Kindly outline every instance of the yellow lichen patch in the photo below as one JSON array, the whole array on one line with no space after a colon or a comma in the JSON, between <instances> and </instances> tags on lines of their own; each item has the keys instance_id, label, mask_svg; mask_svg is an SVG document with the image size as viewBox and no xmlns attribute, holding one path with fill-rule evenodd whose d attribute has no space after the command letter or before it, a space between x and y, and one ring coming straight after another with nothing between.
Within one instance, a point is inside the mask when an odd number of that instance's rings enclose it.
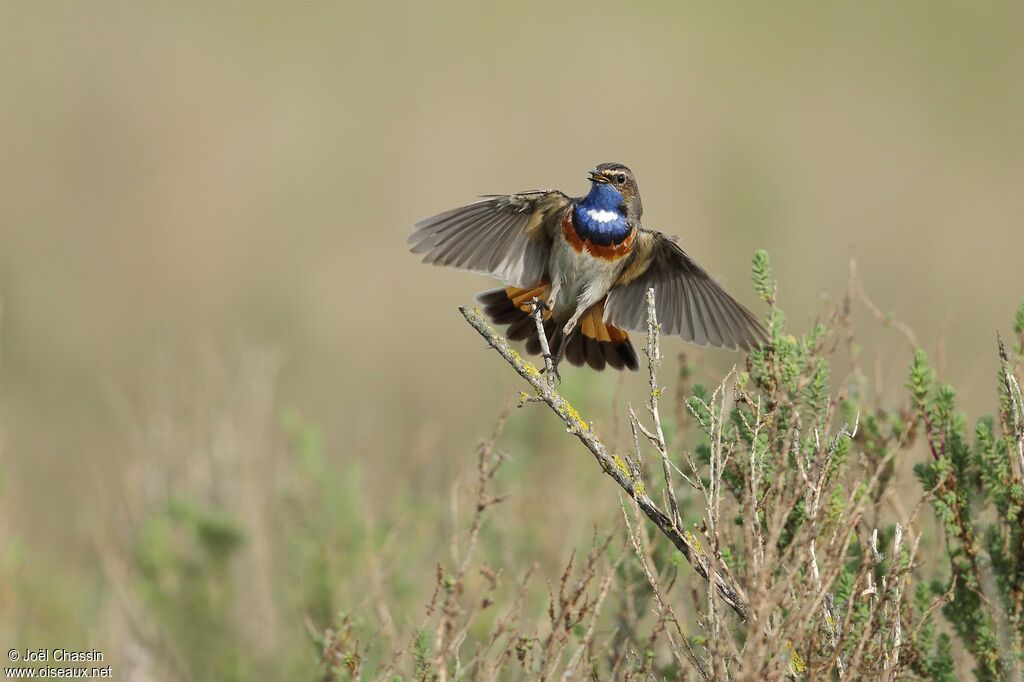
<instances>
[{"instance_id":1,"label":"yellow lichen patch","mask_svg":"<svg viewBox=\"0 0 1024 682\"><path fill-rule=\"evenodd\" d=\"M637 480L634 485L634 496L643 496L646 491L645 483L641 480Z\"/></svg>"},{"instance_id":2,"label":"yellow lichen patch","mask_svg":"<svg viewBox=\"0 0 1024 682\"><path fill-rule=\"evenodd\" d=\"M524 371L529 376L539 378L541 375L539 371L531 362L524 360L520 354L515 350L511 348L508 348L509 355L516 366Z\"/></svg>"},{"instance_id":3,"label":"yellow lichen patch","mask_svg":"<svg viewBox=\"0 0 1024 682\"><path fill-rule=\"evenodd\" d=\"M794 674L802 674L806 669L806 665L802 658L792 645L792 641L788 640L785 643L785 647L789 653L790 658L789 663L790 672Z\"/></svg>"},{"instance_id":4,"label":"yellow lichen patch","mask_svg":"<svg viewBox=\"0 0 1024 682\"><path fill-rule=\"evenodd\" d=\"M632 480L632 475L625 462L619 455L616 454L612 456L615 465L619 470L628 480Z\"/></svg>"},{"instance_id":5,"label":"yellow lichen patch","mask_svg":"<svg viewBox=\"0 0 1024 682\"><path fill-rule=\"evenodd\" d=\"M685 536L688 542L693 546L698 555L703 555L704 552L701 541L689 530L685 531Z\"/></svg>"},{"instance_id":6,"label":"yellow lichen patch","mask_svg":"<svg viewBox=\"0 0 1024 682\"><path fill-rule=\"evenodd\" d=\"M571 420L577 427L584 431L589 430L589 425L584 422L580 414L573 405L566 400L562 398L562 404L567 414Z\"/></svg>"},{"instance_id":7,"label":"yellow lichen patch","mask_svg":"<svg viewBox=\"0 0 1024 682\"><path fill-rule=\"evenodd\" d=\"M651 392L651 397L655 399L656 399L660 398L662 394L662 390L660 389L656 389Z\"/></svg>"}]
</instances>

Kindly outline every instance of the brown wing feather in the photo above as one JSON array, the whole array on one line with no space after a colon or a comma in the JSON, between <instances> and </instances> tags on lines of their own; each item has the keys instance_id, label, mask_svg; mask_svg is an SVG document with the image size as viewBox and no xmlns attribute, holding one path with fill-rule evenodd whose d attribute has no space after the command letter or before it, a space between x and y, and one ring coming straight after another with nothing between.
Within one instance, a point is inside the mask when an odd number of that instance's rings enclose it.
<instances>
[{"instance_id":1,"label":"brown wing feather","mask_svg":"<svg viewBox=\"0 0 1024 682\"><path fill-rule=\"evenodd\" d=\"M627 330L641 331L646 329L646 292L653 287L658 318L664 333L678 336L700 345L749 350L763 343L768 338L765 329L751 312L733 298L672 240L661 232L641 229L634 250L608 296L604 312L604 321Z\"/></svg>"},{"instance_id":2,"label":"brown wing feather","mask_svg":"<svg viewBox=\"0 0 1024 682\"><path fill-rule=\"evenodd\" d=\"M555 189L489 197L479 202L441 213L417 223L408 241L414 253L422 254L425 262L488 274L514 286L532 287L544 278L553 237L557 234L562 216L570 203L570 199Z\"/></svg>"}]
</instances>

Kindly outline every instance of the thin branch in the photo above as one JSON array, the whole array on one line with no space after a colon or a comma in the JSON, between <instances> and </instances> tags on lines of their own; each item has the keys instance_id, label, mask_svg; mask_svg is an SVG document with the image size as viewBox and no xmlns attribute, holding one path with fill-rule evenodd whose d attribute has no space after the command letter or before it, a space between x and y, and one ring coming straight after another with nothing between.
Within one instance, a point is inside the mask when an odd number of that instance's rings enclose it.
<instances>
[{"instance_id":1,"label":"thin branch","mask_svg":"<svg viewBox=\"0 0 1024 682\"><path fill-rule=\"evenodd\" d=\"M633 545L638 561L658 604L658 614L660 619L670 621L674 626L685 649L678 649L672 640L670 631L666 628L666 634L672 644L672 652L681 666L680 656L685 657L696 672L706 681L712 680L704 665L692 648L685 634L682 630L671 606L664 600L658 582L651 569L644 550L644 546L639 533L630 522L626 507L620 497L620 503L627 530L627 534Z\"/></svg>"},{"instance_id":2,"label":"thin branch","mask_svg":"<svg viewBox=\"0 0 1024 682\"><path fill-rule=\"evenodd\" d=\"M910 346L912 352L921 347L916 336L910 327L893 316L882 311L867 295L857 275L856 260L851 258L849 281L852 292L856 294L863 304L881 324L887 327L894 328L904 336Z\"/></svg>"},{"instance_id":3,"label":"thin branch","mask_svg":"<svg viewBox=\"0 0 1024 682\"><path fill-rule=\"evenodd\" d=\"M532 308L531 317L534 319L538 336L541 352L544 363L544 371L548 378L549 383L553 383L559 377L557 369L554 365L549 346L546 333L544 328L543 313L545 305L539 298L535 298L530 301Z\"/></svg>"},{"instance_id":4,"label":"thin branch","mask_svg":"<svg viewBox=\"0 0 1024 682\"><path fill-rule=\"evenodd\" d=\"M662 460L665 482L671 517L677 528L683 527L675 492L670 460L660 419L659 402L662 390L658 385L657 374L661 366L660 335L661 327L657 320L654 288L647 290L647 314L648 332L645 352L648 358L650 396L648 407L655 427L654 434L656 438L654 442Z\"/></svg>"},{"instance_id":5,"label":"thin branch","mask_svg":"<svg viewBox=\"0 0 1024 682\"><path fill-rule=\"evenodd\" d=\"M1011 409L1012 426L1016 442L1019 480L1024 481L1024 399L1021 394L1021 390L1016 378L1010 369L1008 355L1001 338L997 333L997 339L1000 362L1004 383Z\"/></svg>"}]
</instances>

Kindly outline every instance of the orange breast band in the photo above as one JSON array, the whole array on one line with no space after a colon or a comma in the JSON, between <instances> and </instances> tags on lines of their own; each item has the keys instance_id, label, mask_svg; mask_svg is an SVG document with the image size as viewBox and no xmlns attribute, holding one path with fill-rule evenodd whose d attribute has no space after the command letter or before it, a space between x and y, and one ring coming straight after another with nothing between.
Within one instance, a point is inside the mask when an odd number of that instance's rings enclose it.
<instances>
[{"instance_id":1,"label":"orange breast band","mask_svg":"<svg viewBox=\"0 0 1024 682\"><path fill-rule=\"evenodd\" d=\"M562 233L567 242L578 252L586 251L590 255L601 259L613 261L627 256L631 252L638 231L633 226L625 239L617 244L602 245L596 244L580 237L572 223L571 216L571 208L566 211L562 224Z\"/></svg>"}]
</instances>

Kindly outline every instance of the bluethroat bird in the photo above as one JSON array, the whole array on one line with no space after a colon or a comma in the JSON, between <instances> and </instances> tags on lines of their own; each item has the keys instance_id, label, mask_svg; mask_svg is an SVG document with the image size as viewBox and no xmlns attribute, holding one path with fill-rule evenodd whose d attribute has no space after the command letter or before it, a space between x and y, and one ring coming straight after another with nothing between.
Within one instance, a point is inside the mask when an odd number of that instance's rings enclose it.
<instances>
[{"instance_id":1,"label":"bluethroat bird","mask_svg":"<svg viewBox=\"0 0 1024 682\"><path fill-rule=\"evenodd\" d=\"M539 354L541 350L531 300L544 301L543 326L556 367L562 356L577 367L586 364L593 368L638 369L638 358L627 331L646 331L646 292L653 287L662 332L704 346L749 350L766 341L766 332L755 316L730 295L667 234L641 227L642 205L635 177L630 168L618 163L602 163L590 172L591 191L583 198L572 198L557 190L537 190L508 195L491 195L476 203L446 211L417 223L409 240L413 253L424 254L424 262L488 274L508 285L477 296L494 324L509 325L507 335L511 340L525 341L528 353Z\"/></svg>"}]
</instances>

